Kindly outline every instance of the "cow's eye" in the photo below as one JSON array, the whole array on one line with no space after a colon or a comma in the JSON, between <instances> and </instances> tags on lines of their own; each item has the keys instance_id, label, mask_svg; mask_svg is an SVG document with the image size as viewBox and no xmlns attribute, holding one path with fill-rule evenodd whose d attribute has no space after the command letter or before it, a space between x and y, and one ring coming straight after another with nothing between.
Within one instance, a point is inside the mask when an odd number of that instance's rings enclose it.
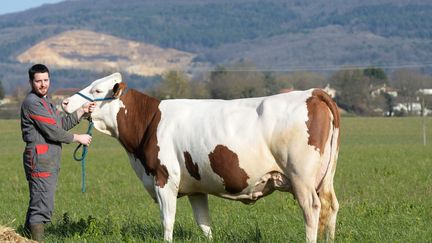
<instances>
[{"instance_id":1,"label":"cow's eye","mask_svg":"<svg viewBox=\"0 0 432 243\"><path fill-rule=\"evenodd\" d=\"M102 93L102 90L96 89L95 92L98 93Z\"/></svg>"}]
</instances>

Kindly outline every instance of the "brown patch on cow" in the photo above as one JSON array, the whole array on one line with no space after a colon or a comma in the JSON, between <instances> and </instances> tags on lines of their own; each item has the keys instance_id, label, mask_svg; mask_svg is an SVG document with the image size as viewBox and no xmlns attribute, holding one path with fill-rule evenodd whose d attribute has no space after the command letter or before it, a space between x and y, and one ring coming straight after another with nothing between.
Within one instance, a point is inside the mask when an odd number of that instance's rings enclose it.
<instances>
[{"instance_id":1,"label":"brown patch on cow","mask_svg":"<svg viewBox=\"0 0 432 243\"><path fill-rule=\"evenodd\" d=\"M248 186L247 180L249 177L243 169L239 165L238 155L225 146L221 145L217 145L214 150L214 151L209 154L210 164L213 171L223 179L226 191L232 193L239 193Z\"/></svg>"},{"instance_id":2,"label":"brown patch on cow","mask_svg":"<svg viewBox=\"0 0 432 243\"><path fill-rule=\"evenodd\" d=\"M147 174L154 176L156 185L163 188L167 182L169 174L165 165L162 165L158 157L159 149L156 133L161 117L161 113L159 109L159 105L160 101L152 97L146 95L135 90L131 89L119 98L121 99L125 107L120 108L117 117L119 135L119 139L125 149L139 159L144 167Z\"/></svg>"},{"instance_id":3,"label":"brown patch on cow","mask_svg":"<svg viewBox=\"0 0 432 243\"><path fill-rule=\"evenodd\" d=\"M326 104L330 110L333 116L333 125L335 128L339 128L340 126L340 117L339 110L336 104L330 96L324 91L320 89L315 89L312 93L312 95L317 97L325 103L327 103Z\"/></svg>"},{"instance_id":4,"label":"brown patch on cow","mask_svg":"<svg viewBox=\"0 0 432 243\"><path fill-rule=\"evenodd\" d=\"M187 170L191 176L198 180L200 180L200 176L198 166L198 164L194 163L191 156L189 152L185 151L184 154L185 163Z\"/></svg>"},{"instance_id":5,"label":"brown patch on cow","mask_svg":"<svg viewBox=\"0 0 432 243\"><path fill-rule=\"evenodd\" d=\"M311 97L307 99L306 103L308 111L308 120L306 123L308 130L309 135L308 142L309 145L314 146L317 151L322 155L324 151L325 145L329 135L330 127L330 113L329 108L326 102L321 99L322 94L316 95L314 90Z\"/></svg>"},{"instance_id":6,"label":"brown patch on cow","mask_svg":"<svg viewBox=\"0 0 432 243\"><path fill-rule=\"evenodd\" d=\"M333 116L333 124L334 128L340 128L340 117L339 108L338 108L336 103L333 100L327 93L322 90L318 89L315 89L312 94L316 96L326 103L326 104L330 110ZM337 146L339 146L340 142L340 133L337 139Z\"/></svg>"}]
</instances>

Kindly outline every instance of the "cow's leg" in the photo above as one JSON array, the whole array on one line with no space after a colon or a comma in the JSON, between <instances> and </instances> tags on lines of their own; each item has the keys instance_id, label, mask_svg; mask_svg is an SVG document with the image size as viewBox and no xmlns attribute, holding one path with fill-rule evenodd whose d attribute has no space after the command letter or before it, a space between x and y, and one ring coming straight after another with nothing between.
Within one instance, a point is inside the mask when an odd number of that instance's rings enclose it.
<instances>
[{"instance_id":1,"label":"cow's leg","mask_svg":"<svg viewBox=\"0 0 432 243\"><path fill-rule=\"evenodd\" d=\"M208 195L206 194L195 194L188 196L188 197L193 210L195 220L205 235L210 239L212 239L211 225L211 221L209 213L208 200Z\"/></svg>"},{"instance_id":2,"label":"cow's leg","mask_svg":"<svg viewBox=\"0 0 432 243\"><path fill-rule=\"evenodd\" d=\"M306 238L307 242L316 242L317 238L319 218L321 205L320 200L313 186L310 185L310 183L306 183L302 178L294 177L292 181L293 189L294 194L301 208L302 208L305 222Z\"/></svg>"},{"instance_id":3,"label":"cow's leg","mask_svg":"<svg viewBox=\"0 0 432 243\"><path fill-rule=\"evenodd\" d=\"M155 188L156 194L160 209L160 213L163 226L164 230L164 240L170 242L172 241L176 210L177 194L177 190L175 186L168 183L162 187L156 186Z\"/></svg>"},{"instance_id":4,"label":"cow's leg","mask_svg":"<svg viewBox=\"0 0 432 243\"><path fill-rule=\"evenodd\" d=\"M315 183L316 175L319 171L320 161L320 154L308 146L304 147L306 148L293 150L286 157L287 161L286 163L282 163L281 166L291 182L292 187L292 191L302 210L305 222L306 238L307 242L316 242L318 233L319 217L320 215L321 203L317 193Z\"/></svg>"},{"instance_id":5,"label":"cow's leg","mask_svg":"<svg viewBox=\"0 0 432 243\"><path fill-rule=\"evenodd\" d=\"M327 241L334 241L335 237L336 219L339 207L339 204L334 190L333 181L334 171L332 177L329 184L323 186L322 190L319 192L319 196L321 203L321 209L320 218L319 231L321 235L325 236Z\"/></svg>"},{"instance_id":6,"label":"cow's leg","mask_svg":"<svg viewBox=\"0 0 432 243\"><path fill-rule=\"evenodd\" d=\"M326 241L334 241L335 236L336 220L337 214L339 207L339 205L332 185L330 191L323 191L319 193L319 199L320 197L322 207L321 208L320 218L319 231L321 235L325 236Z\"/></svg>"}]
</instances>

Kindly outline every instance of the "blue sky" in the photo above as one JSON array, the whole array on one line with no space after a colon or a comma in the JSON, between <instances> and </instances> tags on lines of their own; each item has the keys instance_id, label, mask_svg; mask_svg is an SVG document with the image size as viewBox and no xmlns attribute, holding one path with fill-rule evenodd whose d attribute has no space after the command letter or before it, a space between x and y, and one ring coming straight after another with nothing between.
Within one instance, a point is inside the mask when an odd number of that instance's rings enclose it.
<instances>
[{"instance_id":1,"label":"blue sky","mask_svg":"<svg viewBox=\"0 0 432 243\"><path fill-rule=\"evenodd\" d=\"M32 8L40 6L46 3L55 3L60 2L65 0L1 0L0 9L0 15L8 13L18 12L26 10Z\"/></svg>"}]
</instances>

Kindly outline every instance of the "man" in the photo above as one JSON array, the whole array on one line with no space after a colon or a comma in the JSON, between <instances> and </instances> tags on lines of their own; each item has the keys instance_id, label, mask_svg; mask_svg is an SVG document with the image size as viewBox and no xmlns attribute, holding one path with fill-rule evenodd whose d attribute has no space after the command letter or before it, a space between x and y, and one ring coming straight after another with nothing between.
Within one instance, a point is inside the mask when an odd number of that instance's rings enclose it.
<instances>
[{"instance_id":1,"label":"man","mask_svg":"<svg viewBox=\"0 0 432 243\"><path fill-rule=\"evenodd\" d=\"M26 97L21 106L21 123L22 137L26 145L23 157L24 168L27 181L29 185L30 198L24 229L31 234L31 238L40 242L43 240L44 228L44 224L51 221L51 218L54 207L54 198L60 166L62 143L78 142L84 145L89 145L91 141L91 136L84 134L72 134L67 131L79 123L81 117L85 114L91 113L94 108L94 103L88 103L75 113L67 116L61 116L53 103L46 97L50 86L50 74L48 69L45 65L37 64L31 67L28 71L30 85L32 90Z\"/></svg>"}]
</instances>

